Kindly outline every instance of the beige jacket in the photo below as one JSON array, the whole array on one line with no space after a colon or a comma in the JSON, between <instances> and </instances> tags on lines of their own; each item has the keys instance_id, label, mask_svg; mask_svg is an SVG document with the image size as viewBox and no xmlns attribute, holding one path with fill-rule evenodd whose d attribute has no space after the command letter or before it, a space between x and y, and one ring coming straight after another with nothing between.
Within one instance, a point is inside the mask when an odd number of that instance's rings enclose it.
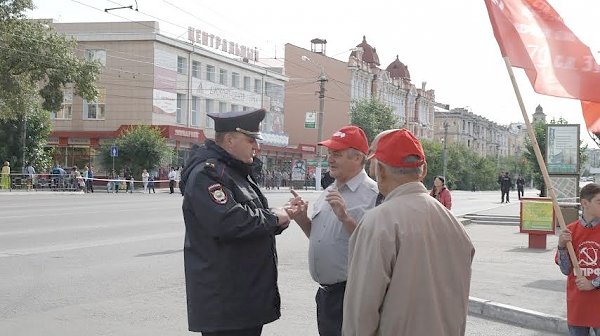
<instances>
[{"instance_id":1,"label":"beige jacket","mask_svg":"<svg viewBox=\"0 0 600 336\"><path fill-rule=\"evenodd\" d=\"M392 336L405 335L409 336L420 335L451 336L464 335L465 331L472 263L474 248L461 223L440 203L430 195L421 182L412 182L398 187L389 194L381 205L367 212L350 239L348 281L345 293L343 327L343 336L364 336L373 335Z\"/></svg>"}]
</instances>

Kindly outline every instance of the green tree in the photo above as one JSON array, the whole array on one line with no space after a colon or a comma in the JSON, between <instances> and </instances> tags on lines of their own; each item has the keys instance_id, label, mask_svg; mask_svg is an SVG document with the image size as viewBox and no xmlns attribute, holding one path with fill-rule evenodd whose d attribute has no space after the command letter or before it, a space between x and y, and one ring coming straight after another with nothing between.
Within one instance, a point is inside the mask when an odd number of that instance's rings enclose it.
<instances>
[{"instance_id":1,"label":"green tree","mask_svg":"<svg viewBox=\"0 0 600 336\"><path fill-rule=\"evenodd\" d=\"M75 93L88 100L93 100L99 95L95 84L100 70L100 63L93 61L89 61L78 58L74 52L76 44L75 39L69 39L55 32L52 27L42 20L31 20L26 18L25 11L34 8L32 0L5 0L0 2L0 74L0 99L2 103L0 107L0 117L7 118L15 118L25 115L36 108L37 102L41 97L43 110L56 111L60 109L63 101L63 89L68 85L73 85Z\"/></svg>"},{"instance_id":2,"label":"green tree","mask_svg":"<svg viewBox=\"0 0 600 336\"><path fill-rule=\"evenodd\" d=\"M393 112L392 108L375 98L371 98L358 101L353 104L350 111L351 123L362 128L365 132L369 143L371 143L377 134L385 130L399 127L398 126L398 117Z\"/></svg>"},{"instance_id":3,"label":"green tree","mask_svg":"<svg viewBox=\"0 0 600 336\"><path fill-rule=\"evenodd\" d=\"M472 172L473 176L471 180L471 189L482 190L493 190L498 189L499 185L497 183L497 175L496 160L492 158L488 157L483 157L477 156L472 163Z\"/></svg>"},{"instance_id":4,"label":"green tree","mask_svg":"<svg viewBox=\"0 0 600 336\"><path fill-rule=\"evenodd\" d=\"M27 160L36 161L40 164L45 160L42 150L45 144L45 139L49 133L44 130L37 135L45 134L45 137L38 137L33 129L31 133L22 131L25 126L29 132L31 122L37 128L37 119L42 118L40 110L57 111L61 108L63 101L63 90L67 87L72 87L75 93L87 100L94 101L99 93L95 84L100 71L100 63L78 58L74 51L77 42L55 32L49 24L42 20L31 20L26 18L25 11L34 8L32 0L1 0L0 5L0 118L9 128L17 126L22 132L10 132L16 148L8 149L0 147L0 153L4 152L13 162L15 168L19 169ZM27 133L27 140L22 138ZM51 125L47 119L46 124ZM25 143L26 147L21 146Z\"/></svg>"},{"instance_id":5,"label":"green tree","mask_svg":"<svg viewBox=\"0 0 600 336\"><path fill-rule=\"evenodd\" d=\"M497 188L496 177L496 161L491 158L481 157L471 149L463 145L457 144L450 144L447 149L448 153L447 170L446 182L449 188L457 190L471 190L474 188L480 190L488 190ZM421 140L427 160L427 165L428 173L423 182L428 187L432 187L434 178L443 173L443 146L441 143L429 140Z\"/></svg>"},{"instance_id":6,"label":"green tree","mask_svg":"<svg viewBox=\"0 0 600 336\"><path fill-rule=\"evenodd\" d=\"M47 138L51 131L51 125L49 113L39 108L29 113L27 123L23 122L22 117L18 119L0 119L0 157L13 163L18 162L13 166L17 167L21 166L21 161L23 153L22 148L23 130L23 126L26 125L25 161L30 163L40 172L49 169L51 164L51 150L46 148Z\"/></svg>"},{"instance_id":7,"label":"green tree","mask_svg":"<svg viewBox=\"0 0 600 336\"><path fill-rule=\"evenodd\" d=\"M443 159L442 161L443 153L443 146L441 143L430 140L424 139L421 142L426 157L428 173L423 182L427 187L433 187L433 181L435 177L442 174L443 168Z\"/></svg>"},{"instance_id":8,"label":"green tree","mask_svg":"<svg viewBox=\"0 0 600 336\"><path fill-rule=\"evenodd\" d=\"M160 129L147 125L138 125L128 128L122 135L116 139L114 143L118 148L119 152L119 156L115 158L115 171L122 171L125 167L129 168L134 176L140 176L143 169L151 170L156 168L163 164L170 162L174 151L168 146L166 140L162 135ZM100 159L104 167L112 167L113 158L110 155L110 150L113 144L106 143L100 148L101 152Z\"/></svg>"}]
</instances>

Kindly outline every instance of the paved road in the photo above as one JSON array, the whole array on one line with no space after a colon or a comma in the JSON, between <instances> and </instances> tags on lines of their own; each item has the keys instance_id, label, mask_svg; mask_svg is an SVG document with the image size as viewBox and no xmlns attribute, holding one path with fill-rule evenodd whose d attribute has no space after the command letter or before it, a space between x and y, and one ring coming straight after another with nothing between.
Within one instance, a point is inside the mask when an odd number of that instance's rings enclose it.
<instances>
[{"instance_id":1,"label":"paved road","mask_svg":"<svg viewBox=\"0 0 600 336\"><path fill-rule=\"evenodd\" d=\"M5 335L178 335L186 334L185 291L183 277L182 243L184 230L181 213L181 197L161 192L152 195L140 194L73 194L32 192L28 194L16 193L0 193L0 327L0 334ZM282 297L282 319L266 327L263 335L317 335L313 299L316 288L307 271L307 240L297 226L293 225L278 238L280 281ZM542 333L470 316L467 335L542 335ZM455 208L457 212L470 212L498 205L496 192L455 192ZM267 193L272 207L282 204L288 199L289 193ZM313 200L319 195L314 192L305 192L305 198Z\"/></svg>"}]
</instances>

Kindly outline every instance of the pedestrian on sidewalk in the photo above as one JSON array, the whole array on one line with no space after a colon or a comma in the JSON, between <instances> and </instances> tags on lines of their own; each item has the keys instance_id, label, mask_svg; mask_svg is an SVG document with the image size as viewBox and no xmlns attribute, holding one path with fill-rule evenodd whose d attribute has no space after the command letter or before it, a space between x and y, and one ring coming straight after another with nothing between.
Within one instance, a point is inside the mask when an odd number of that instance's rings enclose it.
<instances>
[{"instance_id":1,"label":"pedestrian on sidewalk","mask_svg":"<svg viewBox=\"0 0 600 336\"><path fill-rule=\"evenodd\" d=\"M506 198L506 203L510 203L509 196L510 189L512 185L512 181L509 175L509 172L504 172L504 173L500 175L498 179L498 183L500 184L501 192L501 203L505 203L505 196Z\"/></svg>"},{"instance_id":2,"label":"pedestrian on sidewalk","mask_svg":"<svg viewBox=\"0 0 600 336\"><path fill-rule=\"evenodd\" d=\"M94 166L90 165L87 173L86 186L87 191L93 193L94 191L93 185L94 177L93 167Z\"/></svg>"},{"instance_id":3,"label":"pedestrian on sidewalk","mask_svg":"<svg viewBox=\"0 0 600 336\"><path fill-rule=\"evenodd\" d=\"M129 167L128 167L125 169L124 176L126 188L125 193L130 192L132 193L133 191L133 175Z\"/></svg>"},{"instance_id":4,"label":"pedestrian on sidewalk","mask_svg":"<svg viewBox=\"0 0 600 336\"><path fill-rule=\"evenodd\" d=\"M524 186L525 182L522 176L520 175L519 175L516 180L517 189L518 193L518 199L520 200L524 195Z\"/></svg>"},{"instance_id":5,"label":"pedestrian on sidewalk","mask_svg":"<svg viewBox=\"0 0 600 336\"><path fill-rule=\"evenodd\" d=\"M33 188L35 187L36 173L36 172L33 166L28 162L26 166L23 170L23 173L26 180L26 187L28 191Z\"/></svg>"},{"instance_id":6,"label":"pedestrian on sidewalk","mask_svg":"<svg viewBox=\"0 0 600 336\"><path fill-rule=\"evenodd\" d=\"M368 157L377 159L376 178L379 191L386 197L380 205L366 212L350 239L349 252L348 280L344 301L343 334L348 336L369 335L391 336L410 335L460 336L465 334L471 271L474 248L462 225L453 214L439 202L431 197L421 181L427 172L424 151L418 140L405 128L388 133L381 137L374 152Z\"/></svg>"},{"instance_id":7,"label":"pedestrian on sidewalk","mask_svg":"<svg viewBox=\"0 0 600 336\"><path fill-rule=\"evenodd\" d=\"M583 212L579 220L569 224L565 230L559 235L558 250L555 257L555 262L559 265L561 272L567 276L567 320L570 336L590 336L590 329L594 330L594 335L600 336L600 263L598 259L600 252L600 207L600 184L590 183L582 188L580 192L580 200ZM566 247L568 241L571 241L583 275L575 276Z\"/></svg>"},{"instance_id":8,"label":"pedestrian on sidewalk","mask_svg":"<svg viewBox=\"0 0 600 336\"><path fill-rule=\"evenodd\" d=\"M153 174L150 174L149 178L148 176L148 191L149 195L151 190L154 194L155 192L155 178Z\"/></svg>"},{"instance_id":9,"label":"pedestrian on sidewalk","mask_svg":"<svg viewBox=\"0 0 600 336\"><path fill-rule=\"evenodd\" d=\"M0 189L10 189L11 186L10 165L9 161L5 161L3 166L1 170L0 187Z\"/></svg>"},{"instance_id":10,"label":"pedestrian on sidewalk","mask_svg":"<svg viewBox=\"0 0 600 336\"><path fill-rule=\"evenodd\" d=\"M172 168L171 166L170 171L168 174L170 194L174 194L174 190L176 182L177 173L175 171L173 166Z\"/></svg>"},{"instance_id":11,"label":"pedestrian on sidewalk","mask_svg":"<svg viewBox=\"0 0 600 336\"><path fill-rule=\"evenodd\" d=\"M314 205L311 217L307 216L307 203L292 190L294 197L290 202L290 207L298 207L303 210L289 217L296 221L309 240L309 268L311 276L319 286L316 295L318 333L323 336L341 336L342 330L344 295L346 286L348 261L348 241L365 212L374 207L378 193L376 182L368 176L365 170L365 161L369 146L367 138L363 130L356 126L346 126L334 133L328 140L322 141L318 145L327 147L328 151L327 159L330 173L335 180L327 189L322 192Z\"/></svg>"},{"instance_id":12,"label":"pedestrian on sidewalk","mask_svg":"<svg viewBox=\"0 0 600 336\"><path fill-rule=\"evenodd\" d=\"M450 211L452 206L451 195L445 184L445 180L443 176L437 176L434 180L434 186L429 194L436 199Z\"/></svg>"},{"instance_id":13,"label":"pedestrian on sidewalk","mask_svg":"<svg viewBox=\"0 0 600 336\"><path fill-rule=\"evenodd\" d=\"M142 179L143 187L143 191L145 194L148 190L148 186L149 174L146 169L143 169L143 171L141 175Z\"/></svg>"}]
</instances>

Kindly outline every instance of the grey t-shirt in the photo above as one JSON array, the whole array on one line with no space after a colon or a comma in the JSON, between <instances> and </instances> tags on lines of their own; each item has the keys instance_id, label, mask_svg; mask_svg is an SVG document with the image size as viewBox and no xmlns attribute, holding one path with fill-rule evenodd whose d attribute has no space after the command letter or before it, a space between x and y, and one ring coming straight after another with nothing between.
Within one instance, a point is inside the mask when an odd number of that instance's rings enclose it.
<instances>
[{"instance_id":1,"label":"grey t-shirt","mask_svg":"<svg viewBox=\"0 0 600 336\"><path fill-rule=\"evenodd\" d=\"M338 219L330 205L325 201L325 197L330 190L338 189L345 201L348 214L358 223L366 211L374 207L378 191L376 182L369 177L363 169L361 172L351 179L344 185L337 187L335 183L329 186L320 196L314 204L311 218L312 222L309 240L309 269L313 280L320 284L327 285L347 281L348 245L350 234Z\"/></svg>"}]
</instances>

